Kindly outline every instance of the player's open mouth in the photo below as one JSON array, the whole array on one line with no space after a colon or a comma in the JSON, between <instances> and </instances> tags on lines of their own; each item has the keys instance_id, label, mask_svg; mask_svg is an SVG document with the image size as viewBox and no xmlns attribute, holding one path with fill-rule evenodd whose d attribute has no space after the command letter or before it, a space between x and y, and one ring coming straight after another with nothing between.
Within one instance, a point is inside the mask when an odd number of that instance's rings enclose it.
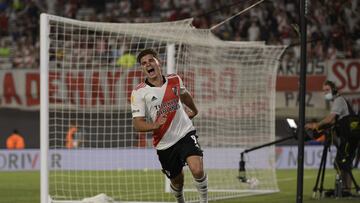
<instances>
[{"instance_id":1,"label":"player's open mouth","mask_svg":"<svg viewBox=\"0 0 360 203\"><path fill-rule=\"evenodd\" d=\"M155 72L155 70L156 69L152 68L147 70L149 74L151 74Z\"/></svg>"}]
</instances>

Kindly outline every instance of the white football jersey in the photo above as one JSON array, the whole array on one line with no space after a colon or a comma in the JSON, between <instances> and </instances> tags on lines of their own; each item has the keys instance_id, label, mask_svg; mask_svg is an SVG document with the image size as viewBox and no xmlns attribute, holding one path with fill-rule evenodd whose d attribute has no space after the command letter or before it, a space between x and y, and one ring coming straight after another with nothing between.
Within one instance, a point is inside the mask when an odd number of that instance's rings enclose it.
<instances>
[{"instance_id":1,"label":"white football jersey","mask_svg":"<svg viewBox=\"0 0 360 203\"><path fill-rule=\"evenodd\" d=\"M167 116L167 120L161 128L153 132L153 144L156 149L161 150L169 148L188 133L191 131L195 130L191 120L186 113L180 99L180 94L184 93L186 90L181 79L178 75L174 74L164 77L165 83L160 87L156 87L146 81L140 84L132 91L131 100L132 117L145 117L153 122L155 122L159 115L166 114Z\"/></svg>"}]
</instances>

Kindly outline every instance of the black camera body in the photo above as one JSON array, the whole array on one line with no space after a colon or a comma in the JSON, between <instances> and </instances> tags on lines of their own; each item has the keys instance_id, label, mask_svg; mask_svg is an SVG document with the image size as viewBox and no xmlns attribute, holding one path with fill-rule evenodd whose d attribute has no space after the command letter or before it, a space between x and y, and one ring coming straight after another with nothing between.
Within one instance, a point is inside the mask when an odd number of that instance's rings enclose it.
<instances>
[{"instance_id":1,"label":"black camera body","mask_svg":"<svg viewBox=\"0 0 360 203\"><path fill-rule=\"evenodd\" d=\"M317 131L319 130L312 130L309 129L305 130L304 142L305 141L315 140L319 138L323 135L327 138L328 137L328 133L327 130Z\"/></svg>"}]
</instances>

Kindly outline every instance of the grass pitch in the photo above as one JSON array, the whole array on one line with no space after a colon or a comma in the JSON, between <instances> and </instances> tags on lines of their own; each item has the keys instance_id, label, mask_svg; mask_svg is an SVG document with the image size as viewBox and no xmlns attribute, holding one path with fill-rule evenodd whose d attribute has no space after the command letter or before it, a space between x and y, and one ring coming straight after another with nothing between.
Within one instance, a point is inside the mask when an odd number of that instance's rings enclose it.
<instances>
[{"instance_id":1,"label":"grass pitch","mask_svg":"<svg viewBox=\"0 0 360 203\"><path fill-rule=\"evenodd\" d=\"M40 172L0 172L0 203L40 203ZM277 175L280 192L275 194L244 197L226 200L216 201L218 203L236 203L240 202L245 203L258 203L262 202L271 203L283 203L296 202L296 190L297 174L296 170L277 170ZM329 198L321 199L312 199L312 192L315 182L317 174L317 170L305 170L304 175L304 191L303 202L310 203L327 203L360 202L360 198L353 198L333 199ZM325 189L333 188L334 184L334 179L335 173L333 169L327 169L324 186ZM357 181L360 183L360 170L355 168L353 172Z\"/></svg>"}]
</instances>

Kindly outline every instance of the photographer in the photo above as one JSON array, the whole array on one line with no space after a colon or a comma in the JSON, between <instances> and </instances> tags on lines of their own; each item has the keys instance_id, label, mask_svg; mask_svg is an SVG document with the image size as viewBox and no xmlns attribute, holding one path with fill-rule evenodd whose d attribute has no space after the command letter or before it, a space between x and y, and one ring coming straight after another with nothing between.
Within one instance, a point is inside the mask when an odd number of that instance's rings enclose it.
<instances>
[{"instance_id":1,"label":"photographer","mask_svg":"<svg viewBox=\"0 0 360 203\"><path fill-rule=\"evenodd\" d=\"M319 131L330 127L335 125L335 145L337 148L337 152L334 164L335 169L340 176L343 184L342 183L341 193L337 196L348 196L350 195L352 179L351 178L352 162L353 162L357 146L358 146L359 138L352 139L354 138L348 134L349 130L347 125L343 124L348 120L347 118L351 113L353 114L352 108L349 105L345 98L339 94L336 86L333 81L326 80L323 86L323 90L325 99L332 102L330 113L324 118L318 122L313 122L305 124L305 129Z\"/></svg>"}]
</instances>

